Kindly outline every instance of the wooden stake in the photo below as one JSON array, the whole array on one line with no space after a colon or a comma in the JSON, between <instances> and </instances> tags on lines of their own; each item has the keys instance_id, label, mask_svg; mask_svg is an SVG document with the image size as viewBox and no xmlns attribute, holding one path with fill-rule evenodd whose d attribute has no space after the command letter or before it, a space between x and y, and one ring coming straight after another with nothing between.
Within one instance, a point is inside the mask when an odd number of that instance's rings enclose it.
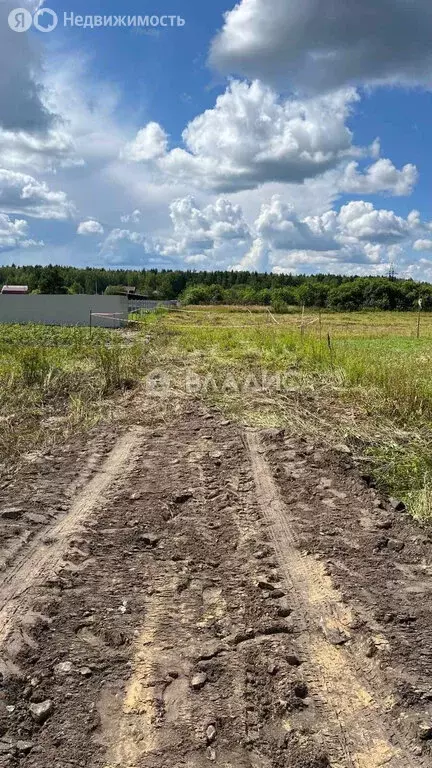
<instances>
[{"instance_id":1,"label":"wooden stake","mask_svg":"<svg viewBox=\"0 0 432 768\"><path fill-rule=\"evenodd\" d=\"M420 337L421 314L422 308L422 298L419 298L418 301L419 311L418 309L417 328L417 339L421 338Z\"/></svg>"}]
</instances>

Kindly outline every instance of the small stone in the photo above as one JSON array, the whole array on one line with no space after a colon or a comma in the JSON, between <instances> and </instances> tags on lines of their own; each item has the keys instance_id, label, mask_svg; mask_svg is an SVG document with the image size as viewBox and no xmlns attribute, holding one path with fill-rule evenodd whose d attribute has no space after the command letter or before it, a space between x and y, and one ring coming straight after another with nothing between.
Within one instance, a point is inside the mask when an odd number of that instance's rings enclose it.
<instances>
[{"instance_id":1,"label":"small stone","mask_svg":"<svg viewBox=\"0 0 432 768\"><path fill-rule=\"evenodd\" d=\"M155 547L158 543L160 541L160 537L158 535L148 532L150 533L141 534L140 539L146 546Z\"/></svg>"},{"instance_id":2,"label":"small stone","mask_svg":"<svg viewBox=\"0 0 432 768\"><path fill-rule=\"evenodd\" d=\"M207 674L203 672L194 675L191 680L191 687L195 690L200 690L204 686L207 681Z\"/></svg>"},{"instance_id":3,"label":"small stone","mask_svg":"<svg viewBox=\"0 0 432 768\"><path fill-rule=\"evenodd\" d=\"M88 667L85 666L79 669L79 671L80 675L87 678L91 676L92 674L92 670Z\"/></svg>"},{"instance_id":4,"label":"small stone","mask_svg":"<svg viewBox=\"0 0 432 768\"><path fill-rule=\"evenodd\" d=\"M18 751L19 752L23 754L28 754L32 749L34 745L34 743L30 741L21 741L21 740L16 743L16 747Z\"/></svg>"},{"instance_id":5,"label":"small stone","mask_svg":"<svg viewBox=\"0 0 432 768\"><path fill-rule=\"evenodd\" d=\"M324 488L330 488L332 485L333 484L331 479L324 477L320 479L320 485Z\"/></svg>"},{"instance_id":6,"label":"small stone","mask_svg":"<svg viewBox=\"0 0 432 768\"><path fill-rule=\"evenodd\" d=\"M52 713L54 709L53 704L51 700L47 700L40 703L32 703L29 708L31 714L33 718L38 724L42 724L49 718Z\"/></svg>"},{"instance_id":7,"label":"small stone","mask_svg":"<svg viewBox=\"0 0 432 768\"><path fill-rule=\"evenodd\" d=\"M206 753L207 759L209 759L211 761L215 761L216 759L216 752L214 748L210 747L208 747Z\"/></svg>"},{"instance_id":8,"label":"small stone","mask_svg":"<svg viewBox=\"0 0 432 768\"><path fill-rule=\"evenodd\" d=\"M269 597L273 599L279 599L284 597L286 593L282 590L278 588L276 588L270 592Z\"/></svg>"},{"instance_id":9,"label":"small stone","mask_svg":"<svg viewBox=\"0 0 432 768\"><path fill-rule=\"evenodd\" d=\"M64 662L57 664L54 668L54 673L57 675L67 675L71 673L72 672L73 666L71 662Z\"/></svg>"},{"instance_id":10,"label":"small stone","mask_svg":"<svg viewBox=\"0 0 432 768\"><path fill-rule=\"evenodd\" d=\"M7 705L6 707L6 711L10 714L13 714L15 710L15 706L11 705Z\"/></svg>"},{"instance_id":11,"label":"small stone","mask_svg":"<svg viewBox=\"0 0 432 768\"><path fill-rule=\"evenodd\" d=\"M267 591L273 591L275 588L274 584L269 581L270 580L260 579L258 582L257 586L261 589Z\"/></svg>"},{"instance_id":12,"label":"small stone","mask_svg":"<svg viewBox=\"0 0 432 768\"><path fill-rule=\"evenodd\" d=\"M130 495L130 500L134 501L138 500L142 498L142 493L140 492L135 492Z\"/></svg>"},{"instance_id":13,"label":"small stone","mask_svg":"<svg viewBox=\"0 0 432 768\"><path fill-rule=\"evenodd\" d=\"M419 725L418 730L418 734L420 739L424 741L427 741L432 739L432 723L430 722L424 722Z\"/></svg>"},{"instance_id":14,"label":"small stone","mask_svg":"<svg viewBox=\"0 0 432 768\"><path fill-rule=\"evenodd\" d=\"M208 744L209 744L213 743L216 737L217 733L216 727L212 724L211 724L207 727L206 732L206 739Z\"/></svg>"},{"instance_id":15,"label":"small stone","mask_svg":"<svg viewBox=\"0 0 432 768\"><path fill-rule=\"evenodd\" d=\"M123 600L121 605L119 606L118 611L122 614L124 615L127 612L128 608L128 600Z\"/></svg>"},{"instance_id":16,"label":"small stone","mask_svg":"<svg viewBox=\"0 0 432 768\"><path fill-rule=\"evenodd\" d=\"M391 507L394 511L401 512L405 512L406 508L405 504L401 501L393 497L389 498L389 503Z\"/></svg>"},{"instance_id":17,"label":"small stone","mask_svg":"<svg viewBox=\"0 0 432 768\"><path fill-rule=\"evenodd\" d=\"M378 650L377 646L375 642L372 638L369 638L367 642L366 655L367 658L373 658L376 654Z\"/></svg>"}]
</instances>

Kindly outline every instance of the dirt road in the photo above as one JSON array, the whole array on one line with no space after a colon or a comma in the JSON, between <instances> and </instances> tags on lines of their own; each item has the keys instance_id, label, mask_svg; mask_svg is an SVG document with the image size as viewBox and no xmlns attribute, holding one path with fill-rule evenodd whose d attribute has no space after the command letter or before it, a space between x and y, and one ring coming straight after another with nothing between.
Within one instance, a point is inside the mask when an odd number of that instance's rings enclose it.
<instances>
[{"instance_id":1,"label":"dirt road","mask_svg":"<svg viewBox=\"0 0 432 768\"><path fill-rule=\"evenodd\" d=\"M0 573L0 766L34 768L203 768L212 762L224 768L380 768L432 766L431 610L432 570L429 534L378 497L361 476L343 446L339 452L278 432L245 431L194 403L167 427L148 428L138 422L81 450L70 446L44 470L45 498L49 487L49 508L41 511L42 497L34 494L41 477L38 465L24 474L27 487L20 489L18 480L6 487L0 511L2 569ZM29 487L39 504L35 512Z\"/></svg>"}]
</instances>

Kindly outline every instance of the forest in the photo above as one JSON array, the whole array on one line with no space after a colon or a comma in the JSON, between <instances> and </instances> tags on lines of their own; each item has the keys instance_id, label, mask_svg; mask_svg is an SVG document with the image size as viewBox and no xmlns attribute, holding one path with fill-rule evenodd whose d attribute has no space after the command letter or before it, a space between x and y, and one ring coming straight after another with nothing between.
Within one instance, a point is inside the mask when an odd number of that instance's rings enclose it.
<instances>
[{"instance_id":1,"label":"forest","mask_svg":"<svg viewBox=\"0 0 432 768\"><path fill-rule=\"evenodd\" d=\"M386 277L362 277L327 274L307 275L279 274L265 274L254 272L224 271L110 270L100 268L77 268L66 266L30 266L20 267L13 265L0 267L0 279L3 284L27 285L30 292L46 294L114 293L123 291L125 286L136 288L137 293L148 298L179 299L185 304L209 304L262 305L271 307L277 312L289 311L290 307L312 307L334 311L383 310L413 311L418 309L420 299L424 311L432 310L432 284L424 282L417 282L411 279L399 279L391 274Z\"/></svg>"}]
</instances>

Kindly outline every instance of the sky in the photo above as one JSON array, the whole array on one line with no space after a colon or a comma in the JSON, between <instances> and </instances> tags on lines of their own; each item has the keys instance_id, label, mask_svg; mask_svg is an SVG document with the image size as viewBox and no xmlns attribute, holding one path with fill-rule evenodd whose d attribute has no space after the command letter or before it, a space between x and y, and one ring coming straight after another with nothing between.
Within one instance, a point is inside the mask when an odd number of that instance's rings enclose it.
<instances>
[{"instance_id":1,"label":"sky","mask_svg":"<svg viewBox=\"0 0 432 768\"><path fill-rule=\"evenodd\" d=\"M399 276L432 281L432 238L430 129L432 121L432 5L429 0L241 0L148 0L144 4L135 0L73 0L21 0L20 14L26 12L26 32L18 21L16 0L0 0L0 263L5 264L56 264L113 268L222 269L291 273L386 274L393 268ZM71 15L89 20L97 16L125 19L117 25L71 25ZM134 16L154 16L154 26L126 26ZM50 30L53 10L59 23Z\"/></svg>"}]
</instances>

